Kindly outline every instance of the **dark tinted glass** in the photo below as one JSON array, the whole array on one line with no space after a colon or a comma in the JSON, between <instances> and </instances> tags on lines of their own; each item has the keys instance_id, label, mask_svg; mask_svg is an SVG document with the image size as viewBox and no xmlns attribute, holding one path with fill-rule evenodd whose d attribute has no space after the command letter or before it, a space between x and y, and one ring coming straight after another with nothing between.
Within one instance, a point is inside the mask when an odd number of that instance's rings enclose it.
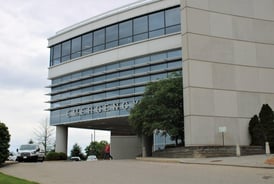
<instances>
[{"instance_id":1,"label":"dark tinted glass","mask_svg":"<svg viewBox=\"0 0 274 184\"><path fill-rule=\"evenodd\" d=\"M132 20L128 20L130 21L123 22L119 24L119 38L123 38L127 37L132 36Z\"/></svg>"},{"instance_id":2,"label":"dark tinted glass","mask_svg":"<svg viewBox=\"0 0 274 184\"><path fill-rule=\"evenodd\" d=\"M72 48L72 53L79 52L81 49L81 37L77 37L77 38L72 39L72 47L71 50Z\"/></svg>"},{"instance_id":3,"label":"dark tinted glass","mask_svg":"<svg viewBox=\"0 0 274 184\"><path fill-rule=\"evenodd\" d=\"M62 56L65 56L70 54L70 41L65 41L67 42L62 43Z\"/></svg>"},{"instance_id":4,"label":"dark tinted glass","mask_svg":"<svg viewBox=\"0 0 274 184\"><path fill-rule=\"evenodd\" d=\"M164 12L159 12L157 13L156 13L149 15L149 28L150 32L152 30L160 29L164 27Z\"/></svg>"},{"instance_id":5,"label":"dark tinted glass","mask_svg":"<svg viewBox=\"0 0 274 184\"><path fill-rule=\"evenodd\" d=\"M146 32L148 31L148 16L144 16L144 17L137 18L133 20L134 28L134 35Z\"/></svg>"},{"instance_id":6,"label":"dark tinted glass","mask_svg":"<svg viewBox=\"0 0 274 184\"><path fill-rule=\"evenodd\" d=\"M167 28L169 26L177 25L180 24L180 8L178 7L179 8L170 9L165 11L165 18Z\"/></svg>"},{"instance_id":7,"label":"dark tinted glass","mask_svg":"<svg viewBox=\"0 0 274 184\"><path fill-rule=\"evenodd\" d=\"M53 59L60 58L61 54L61 45L59 44L55 46L54 45L53 58Z\"/></svg>"},{"instance_id":8,"label":"dark tinted glass","mask_svg":"<svg viewBox=\"0 0 274 184\"><path fill-rule=\"evenodd\" d=\"M106 42L110 42L113 41L118 40L118 25L112 25L114 26L110 26L106 28Z\"/></svg>"},{"instance_id":9,"label":"dark tinted glass","mask_svg":"<svg viewBox=\"0 0 274 184\"><path fill-rule=\"evenodd\" d=\"M84 50L92 47L92 35L94 34L91 33L89 33L82 36L82 49Z\"/></svg>"},{"instance_id":10,"label":"dark tinted glass","mask_svg":"<svg viewBox=\"0 0 274 184\"><path fill-rule=\"evenodd\" d=\"M105 43L105 29L101 29L94 32L94 46L100 45Z\"/></svg>"}]
</instances>

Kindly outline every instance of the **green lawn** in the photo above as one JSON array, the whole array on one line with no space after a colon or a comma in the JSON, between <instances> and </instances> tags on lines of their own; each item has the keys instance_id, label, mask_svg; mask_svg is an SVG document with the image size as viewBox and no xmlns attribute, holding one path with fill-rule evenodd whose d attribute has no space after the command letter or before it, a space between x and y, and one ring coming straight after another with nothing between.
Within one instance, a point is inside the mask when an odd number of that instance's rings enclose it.
<instances>
[{"instance_id":1,"label":"green lawn","mask_svg":"<svg viewBox=\"0 0 274 184\"><path fill-rule=\"evenodd\" d=\"M17 178L12 176L6 175L2 173L0 173L0 183L3 184L39 184L36 182L32 182L25 180Z\"/></svg>"}]
</instances>

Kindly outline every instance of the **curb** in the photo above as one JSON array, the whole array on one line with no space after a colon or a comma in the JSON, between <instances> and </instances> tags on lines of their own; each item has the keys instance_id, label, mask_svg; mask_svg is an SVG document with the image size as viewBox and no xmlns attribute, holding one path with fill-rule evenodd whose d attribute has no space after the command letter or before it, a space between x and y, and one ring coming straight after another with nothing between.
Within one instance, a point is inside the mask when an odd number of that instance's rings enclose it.
<instances>
[{"instance_id":1,"label":"curb","mask_svg":"<svg viewBox=\"0 0 274 184\"><path fill-rule=\"evenodd\" d=\"M136 160L150 162L168 163L188 164L191 165L191 164L202 165L220 166L238 167L249 168L253 168L270 169L274 169L274 164L273 166L271 165L253 165L239 164L225 163L221 163L203 162L199 162L195 161L193 162L189 161L185 161L181 159L173 158L164 158L146 157L137 157Z\"/></svg>"}]
</instances>

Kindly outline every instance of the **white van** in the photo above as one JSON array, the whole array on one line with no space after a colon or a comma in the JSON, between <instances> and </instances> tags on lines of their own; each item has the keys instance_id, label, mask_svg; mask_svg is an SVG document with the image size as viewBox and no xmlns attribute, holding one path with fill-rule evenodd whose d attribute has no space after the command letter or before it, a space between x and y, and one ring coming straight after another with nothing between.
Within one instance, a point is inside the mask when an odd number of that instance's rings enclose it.
<instances>
[{"instance_id":1,"label":"white van","mask_svg":"<svg viewBox=\"0 0 274 184\"><path fill-rule=\"evenodd\" d=\"M45 158L45 152L42 146L41 145L33 144L23 144L25 145L21 145L19 149L17 149L17 159L15 159L19 162L26 161L39 161L43 162Z\"/></svg>"}]
</instances>

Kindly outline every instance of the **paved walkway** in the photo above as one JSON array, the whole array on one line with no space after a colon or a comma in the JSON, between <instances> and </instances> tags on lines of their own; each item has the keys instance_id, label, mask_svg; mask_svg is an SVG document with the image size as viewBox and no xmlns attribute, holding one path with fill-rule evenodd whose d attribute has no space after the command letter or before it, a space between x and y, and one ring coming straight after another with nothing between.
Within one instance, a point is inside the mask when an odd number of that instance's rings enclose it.
<instances>
[{"instance_id":1,"label":"paved walkway","mask_svg":"<svg viewBox=\"0 0 274 184\"><path fill-rule=\"evenodd\" d=\"M262 155L252 155L254 156L249 156L231 157L227 157L207 158L154 158L150 157L142 158L137 158L137 160L149 161L162 162L168 162L177 163L190 164L211 165L233 166L242 167L259 168L274 169L274 165L270 165L265 163L265 161L269 158L274 158L274 155L268 155L270 156Z\"/></svg>"}]
</instances>

